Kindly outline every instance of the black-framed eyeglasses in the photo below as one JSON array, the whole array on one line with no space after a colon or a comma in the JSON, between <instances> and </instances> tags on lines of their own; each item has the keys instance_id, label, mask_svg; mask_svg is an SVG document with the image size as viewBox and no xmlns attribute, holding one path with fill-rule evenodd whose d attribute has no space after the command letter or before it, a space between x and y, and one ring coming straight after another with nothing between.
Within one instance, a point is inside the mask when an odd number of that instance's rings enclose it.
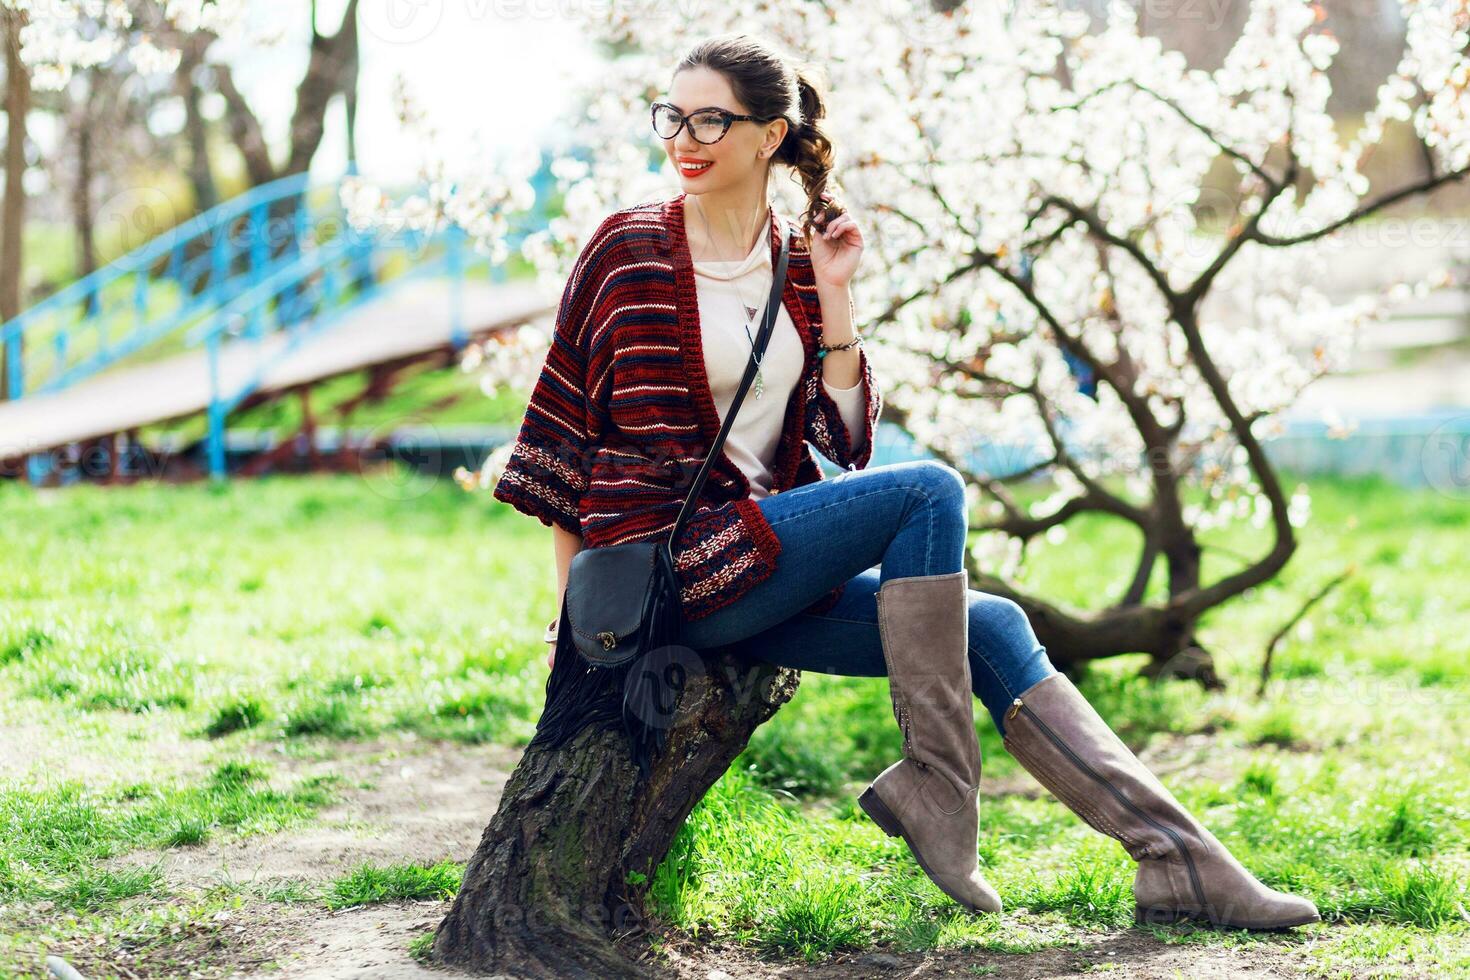
<instances>
[{"instance_id":1,"label":"black-framed eyeglasses","mask_svg":"<svg viewBox=\"0 0 1470 980\"><path fill-rule=\"evenodd\" d=\"M669 103L657 102L651 104L651 119L654 131L662 139L673 139L687 123L695 140L704 144L713 144L723 138L734 121L768 122L780 117L775 116L763 118L751 115L737 114L718 107L704 107L694 110L686 115Z\"/></svg>"}]
</instances>

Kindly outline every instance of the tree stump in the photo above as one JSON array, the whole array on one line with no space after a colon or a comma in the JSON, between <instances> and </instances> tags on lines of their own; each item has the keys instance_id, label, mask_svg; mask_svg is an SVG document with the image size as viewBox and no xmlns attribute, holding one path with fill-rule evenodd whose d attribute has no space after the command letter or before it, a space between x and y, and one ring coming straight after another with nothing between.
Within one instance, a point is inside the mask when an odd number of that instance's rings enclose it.
<instances>
[{"instance_id":1,"label":"tree stump","mask_svg":"<svg viewBox=\"0 0 1470 980\"><path fill-rule=\"evenodd\" d=\"M691 810L746 746L752 733L796 693L800 672L727 654L699 654L699 674L688 679L664 748L646 779L641 778L621 728L589 726L558 748L529 747L507 782L500 804L466 870L461 888L435 935L432 954L439 962L459 968L522 977L643 977L650 970L617 948L617 942L645 933L644 901L655 871Z\"/></svg>"}]
</instances>

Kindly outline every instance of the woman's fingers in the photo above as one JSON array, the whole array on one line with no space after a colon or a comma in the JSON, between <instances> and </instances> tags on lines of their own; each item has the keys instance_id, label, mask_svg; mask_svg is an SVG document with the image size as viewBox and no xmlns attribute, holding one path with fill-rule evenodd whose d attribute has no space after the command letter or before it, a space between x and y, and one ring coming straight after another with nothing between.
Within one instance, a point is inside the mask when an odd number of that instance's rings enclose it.
<instances>
[{"instance_id":1,"label":"woman's fingers","mask_svg":"<svg viewBox=\"0 0 1470 980\"><path fill-rule=\"evenodd\" d=\"M825 239L832 240L842 237L849 227L855 227L855 223L848 213L844 213L830 222L822 229L822 234Z\"/></svg>"}]
</instances>

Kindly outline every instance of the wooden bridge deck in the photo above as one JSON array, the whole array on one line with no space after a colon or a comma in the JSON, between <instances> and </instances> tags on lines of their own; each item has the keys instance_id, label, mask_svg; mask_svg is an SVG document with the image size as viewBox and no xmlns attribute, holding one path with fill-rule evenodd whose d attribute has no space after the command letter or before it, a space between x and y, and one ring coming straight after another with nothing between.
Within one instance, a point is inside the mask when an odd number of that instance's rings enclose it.
<instances>
[{"instance_id":1,"label":"wooden bridge deck","mask_svg":"<svg viewBox=\"0 0 1470 980\"><path fill-rule=\"evenodd\" d=\"M427 279L402 285L352 311L272 362L290 342L289 335L273 334L259 340L237 339L220 344L219 363L222 392L233 393L266 363L271 362L255 391L271 393L451 346L450 281ZM58 392L26 397L14 403L0 402L0 458L23 455L205 412L211 402L208 353L202 348L141 365L109 370ZM463 282L461 288L464 333L473 338L524 321L550 320L558 298L532 283Z\"/></svg>"}]
</instances>

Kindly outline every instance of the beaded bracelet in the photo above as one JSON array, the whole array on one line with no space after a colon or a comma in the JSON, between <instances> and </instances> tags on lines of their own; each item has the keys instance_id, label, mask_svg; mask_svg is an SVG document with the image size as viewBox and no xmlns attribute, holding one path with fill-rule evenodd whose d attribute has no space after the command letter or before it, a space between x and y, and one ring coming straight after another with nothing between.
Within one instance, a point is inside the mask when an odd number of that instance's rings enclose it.
<instances>
[{"instance_id":1,"label":"beaded bracelet","mask_svg":"<svg viewBox=\"0 0 1470 980\"><path fill-rule=\"evenodd\" d=\"M851 340L842 344L836 345L829 345L819 339L819 350L818 355L819 359L825 357L828 352L849 349L861 345L863 340L862 336L856 336Z\"/></svg>"}]
</instances>

